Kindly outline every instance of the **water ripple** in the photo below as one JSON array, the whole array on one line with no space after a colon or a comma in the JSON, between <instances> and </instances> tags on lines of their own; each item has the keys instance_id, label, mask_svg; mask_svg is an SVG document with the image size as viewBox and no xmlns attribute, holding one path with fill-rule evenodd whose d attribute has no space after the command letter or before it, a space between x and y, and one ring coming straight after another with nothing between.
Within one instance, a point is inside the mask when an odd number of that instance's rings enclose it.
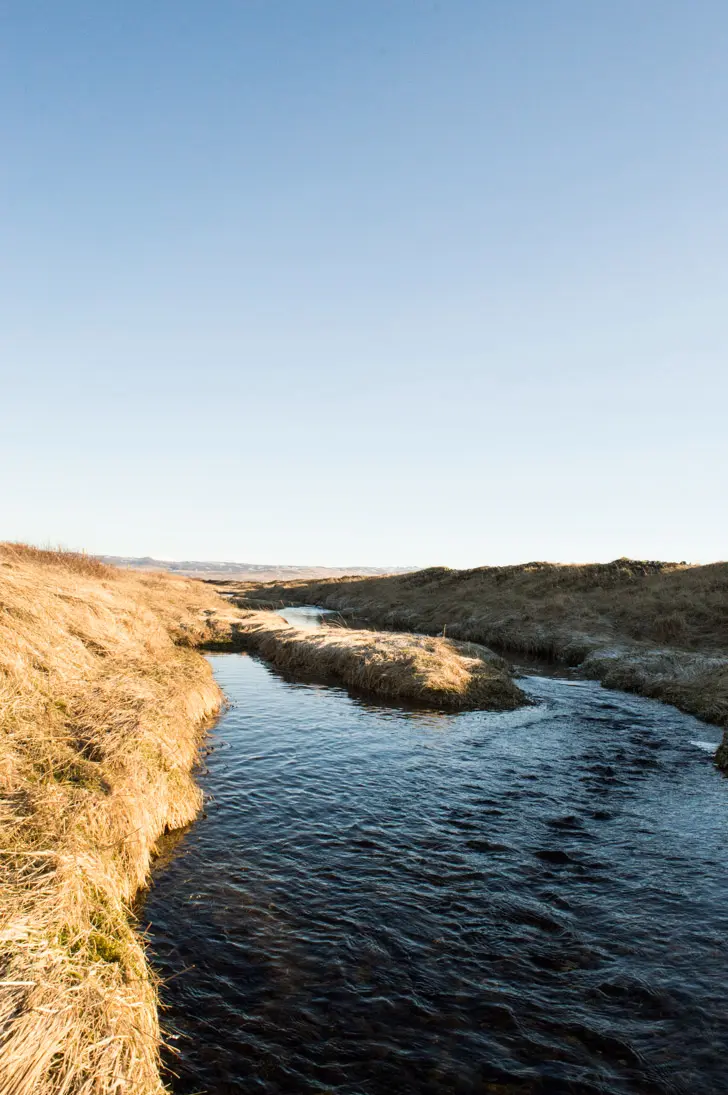
<instances>
[{"instance_id":1,"label":"water ripple","mask_svg":"<svg viewBox=\"0 0 728 1095\"><path fill-rule=\"evenodd\" d=\"M596 684L532 677L524 683L538 705L525 711L447 715L368 704L339 689L287 682L260 662L242 655L213 657L215 673L233 704L218 724L203 783L210 799L206 816L166 850L144 909L155 963L166 982L164 1021L175 1037L167 1061L177 1095L242 1091L387 1095L394 1093L722 1093L727 1089L725 991L728 980L725 823L728 784L714 769L705 746L717 733L666 706L603 690Z\"/></svg>"}]
</instances>

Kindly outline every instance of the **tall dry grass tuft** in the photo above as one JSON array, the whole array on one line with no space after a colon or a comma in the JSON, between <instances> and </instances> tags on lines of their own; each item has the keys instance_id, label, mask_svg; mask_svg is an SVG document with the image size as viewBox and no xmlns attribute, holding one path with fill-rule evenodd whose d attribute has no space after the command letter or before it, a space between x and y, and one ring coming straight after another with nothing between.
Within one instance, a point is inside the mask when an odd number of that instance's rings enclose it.
<instances>
[{"instance_id":1,"label":"tall dry grass tuft","mask_svg":"<svg viewBox=\"0 0 728 1095\"><path fill-rule=\"evenodd\" d=\"M223 634L218 597L202 584L161 575L142 575L113 569L83 555L0 544L0 1085L1 1095L149 1095L163 1091L158 1072L158 1027L155 983L130 912L131 900L145 882L158 835L193 819L200 808L200 793L191 777L203 724L219 707L221 696L205 660L191 648Z\"/></svg>"},{"instance_id":2,"label":"tall dry grass tuft","mask_svg":"<svg viewBox=\"0 0 728 1095\"><path fill-rule=\"evenodd\" d=\"M512 679L506 662L481 645L453 641L445 638L348 629L338 626L323 627L314 631L294 628L273 612L259 611L246 615L235 624L236 639L244 648L256 651L279 668L295 674L336 678L356 690L386 698L413 701L445 710L483 709L508 710L530 702Z\"/></svg>"},{"instance_id":3,"label":"tall dry grass tuft","mask_svg":"<svg viewBox=\"0 0 728 1095\"><path fill-rule=\"evenodd\" d=\"M61 548L53 549L39 547L22 543L6 543L2 545L6 558L28 563L32 562L39 565L52 567L56 570L61 568L73 573L96 577L111 577L114 570L96 557L83 552Z\"/></svg>"}]
</instances>

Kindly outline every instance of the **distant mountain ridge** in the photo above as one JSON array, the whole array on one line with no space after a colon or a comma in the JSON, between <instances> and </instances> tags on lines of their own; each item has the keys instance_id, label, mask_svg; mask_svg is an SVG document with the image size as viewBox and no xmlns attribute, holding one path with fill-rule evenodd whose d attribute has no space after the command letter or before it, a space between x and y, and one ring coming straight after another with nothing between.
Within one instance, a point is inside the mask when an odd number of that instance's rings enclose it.
<instances>
[{"instance_id":1,"label":"distant mountain ridge","mask_svg":"<svg viewBox=\"0 0 728 1095\"><path fill-rule=\"evenodd\" d=\"M137 570L163 570L189 577L213 579L231 579L241 581L271 581L279 579L320 578L365 575L403 574L419 568L413 566L397 567L335 567L270 564L251 564L228 561L211 561L189 560L177 561L161 560L150 557L125 557L102 554L99 559L111 565Z\"/></svg>"}]
</instances>

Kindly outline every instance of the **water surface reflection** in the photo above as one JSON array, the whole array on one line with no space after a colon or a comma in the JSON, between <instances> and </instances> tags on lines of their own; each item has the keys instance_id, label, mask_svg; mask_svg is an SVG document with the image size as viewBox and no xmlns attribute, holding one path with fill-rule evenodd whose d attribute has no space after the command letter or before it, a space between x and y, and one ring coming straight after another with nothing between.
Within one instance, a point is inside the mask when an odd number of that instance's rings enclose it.
<instances>
[{"instance_id":1,"label":"water surface reflection","mask_svg":"<svg viewBox=\"0 0 728 1095\"><path fill-rule=\"evenodd\" d=\"M293 626L300 628L312 630L317 629L325 622L329 622L335 619L341 619L336 611L313 606L290 606L279 610L275 613L280 616Z\"/></svg>"},{"instance_id":2,"label":"water surface reflection","mask_svg":"<svg viewBox=\"0 0 728 1095\"><path fill-rule=\"evenodd\" d=\"M698 743L717 739L711 728L660 704L603 690L596 684L531 677L524 684L539 705L517 712L448 715L395 710L352 698L343 689L287 682L260 662L242 654L210 658L232 705L216 728L203 786L213 800L157 874L145 908L156 965L165 979L166 1024L178 1035L175 1092L335 1092L350 1095L494 1092L723 1092L727 1089L725 991L728 981L725 818L728 786Z\"/></svg>"}]
</instances>

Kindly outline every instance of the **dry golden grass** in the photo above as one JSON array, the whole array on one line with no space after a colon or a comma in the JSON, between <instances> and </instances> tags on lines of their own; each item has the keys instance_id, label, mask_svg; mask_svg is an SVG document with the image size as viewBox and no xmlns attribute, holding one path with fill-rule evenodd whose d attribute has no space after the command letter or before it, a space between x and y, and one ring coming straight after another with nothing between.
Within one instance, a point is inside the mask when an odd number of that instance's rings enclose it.
<instances>
[{"instance_id":1,"label":"dry golden grass","mask_svg":"<svg viewBox=\"0 0 728 1095\"><path fill-rule=\"evenodd\" d=\"M84 556L5 544L0 547L0 1087L1 1095L149 1095L163 1090L158 1071L158 1027L155 984L128 908L147 877L155 842L162 832L189 822L200 809L200 793L191 776L204 723L218 708L221 697L205 659L190 648L226 633L216 594L200 583L158 575L143 575L112 569Z\"/></svg>"},{"instance_id":2,"label":"dry golden grass","mask_svg":"<svg viewBox=\"0 0 728 1095\"><path fill-rule=\"evenodd\" d=\"M450 634L534 655L563 658L566 653L577 660L606 641L630 641L672 645L695 650L728 651L728 563L692 567L681 564L643 562L624 559L609 564L561 565L542 563L460 570L432 568L403 575L307 581L227 584L228 592L235 588L245 603L318 603L379 626L439 633L446 624Z\"/></svg>"},{"instance_id":3,"label":"dry golden grass","mask_svg":"<svg viewBox=\"0 0 728 1095\"><path fill-rule=\"evenodd\" d=\"M459 571L440 568L393 576L236 585L235 601L242 606L308 603L335 609L362 625L439 634L445 626L450 637L486 644L499 649L582 667L582 672L609 685L667 701L722 727L728 727L728 563L697 566L621 559L609 564L559 565L540 563ZM728 734L717 761L728 769Z\"/></svg>"},{"instance_id":4,"label":"dry golden grass","mask_svg":"<svg viewBox=\"0 0 728 1095\"><path fill-rule=\"evenodd\" d=\"M353 689L386 698L412 701L443 709L458 710L482 708L500 710L512 709L529 702L509 674L506 663L484 647L471 643L455 642L445 638L396 634L327 626L312 631L294 627L272 612L260 611L246 615L236 625L236 639L244 648L256 651L280 669L300 675L336 678Z\"/></svg>"}]
</instances>

